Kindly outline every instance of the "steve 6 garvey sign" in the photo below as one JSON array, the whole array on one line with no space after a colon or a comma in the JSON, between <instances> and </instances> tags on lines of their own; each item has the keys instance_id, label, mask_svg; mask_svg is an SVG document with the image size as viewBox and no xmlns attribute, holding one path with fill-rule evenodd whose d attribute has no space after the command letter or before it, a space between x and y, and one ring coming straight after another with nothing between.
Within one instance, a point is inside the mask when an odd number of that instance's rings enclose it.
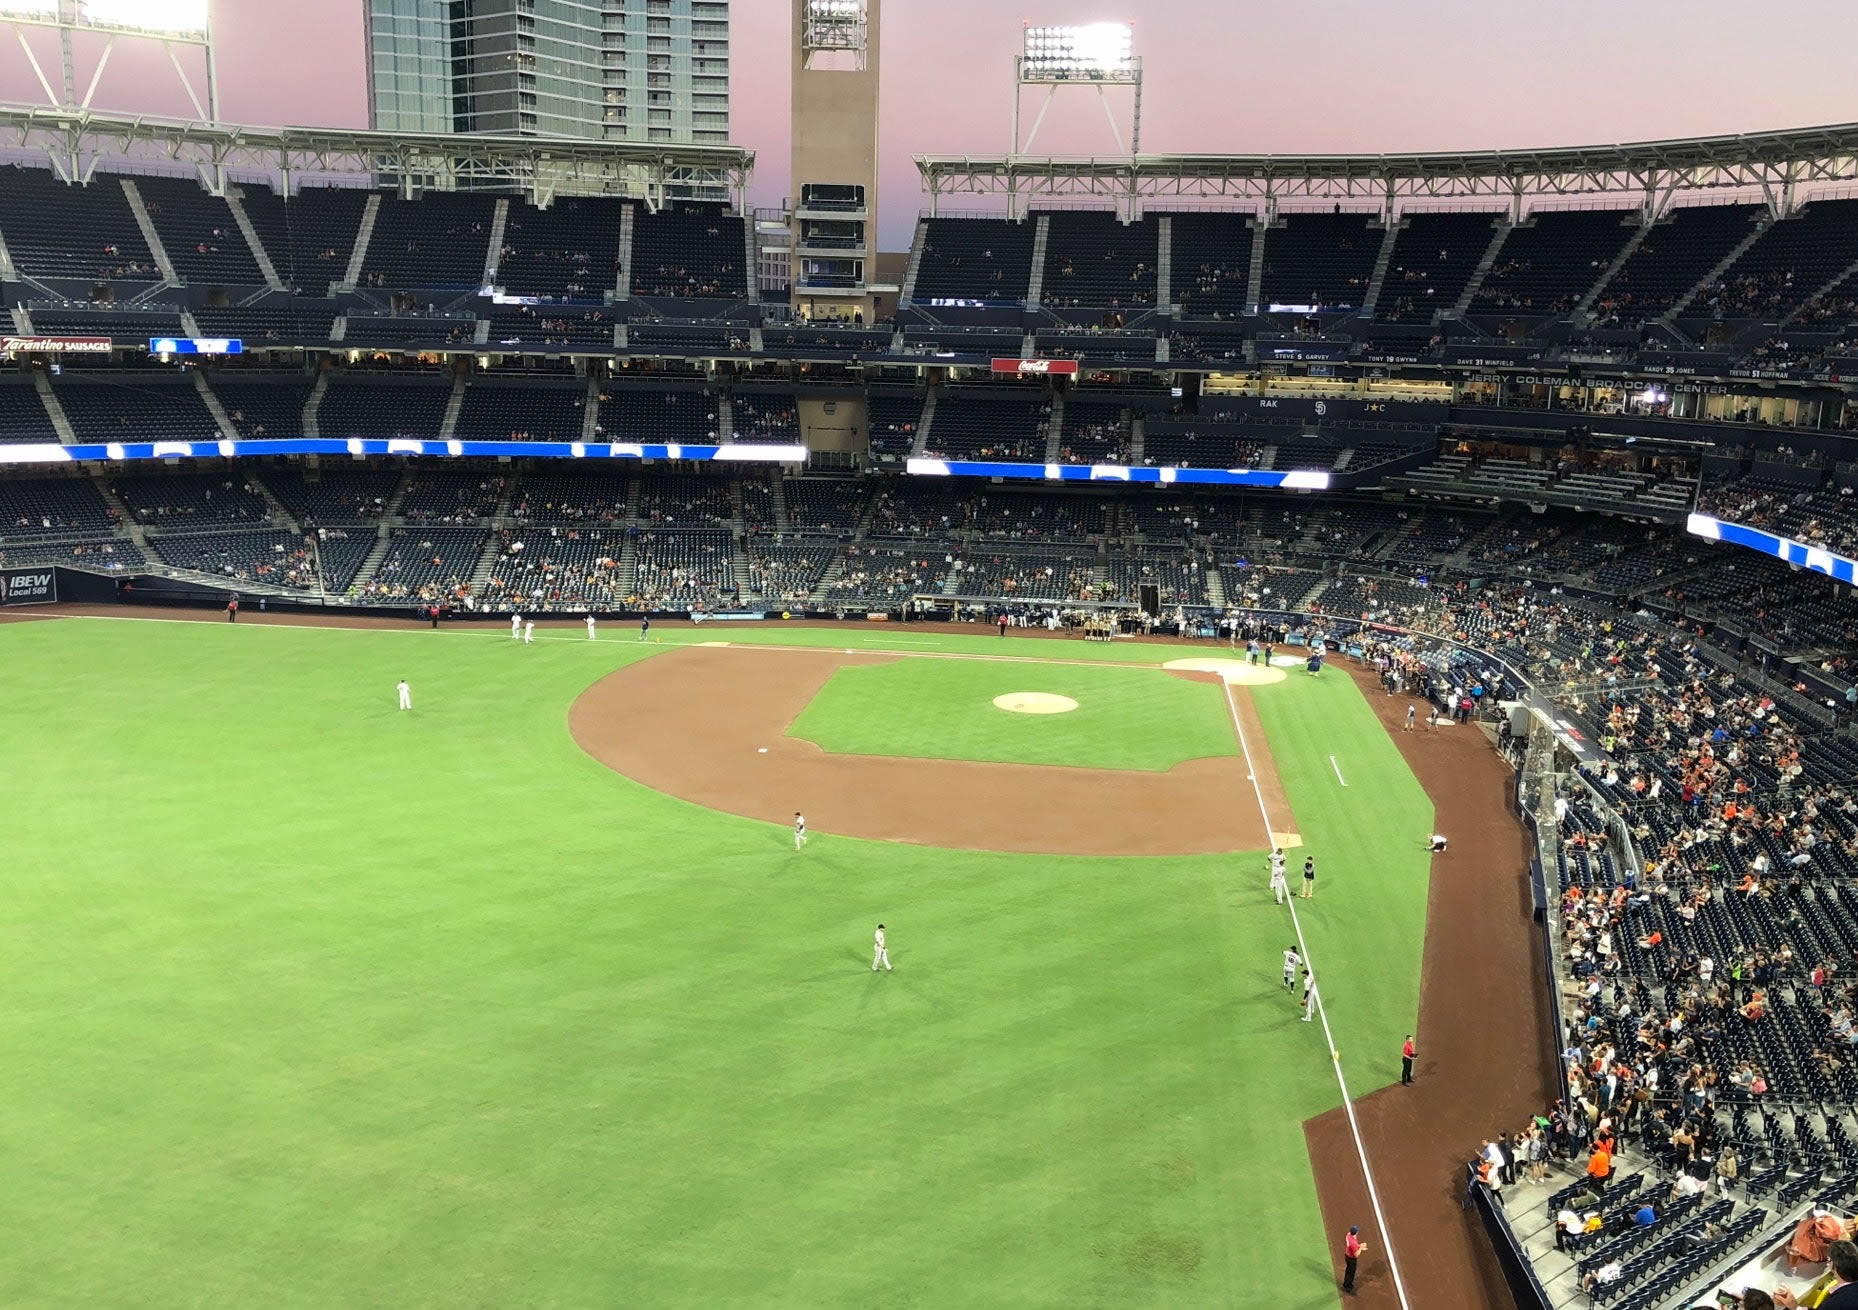
<instances>
[{"instance_id":1,"label":"steve 6 garvey sign","mask_svg":"<svg viewBox=\"0 0 1858 1310\"><path fill-rule=\"evenodd\" d=\"M1006 373L1019 374L1077 374L1079 370L1078 360L993 358L991 372L998 374Z\"/></svg>"},{"instance_id":2,"label":"steve 6 garvey sign","mask_svg":"<svg viewBox=\"0 0 1858 1310\"><path fill-rule=\"evenodd\" d=\"M31 570L11 570L0 572L0 605L48 604L56 601L55 572L49 567Z\"/></svg>"}]
</instances>

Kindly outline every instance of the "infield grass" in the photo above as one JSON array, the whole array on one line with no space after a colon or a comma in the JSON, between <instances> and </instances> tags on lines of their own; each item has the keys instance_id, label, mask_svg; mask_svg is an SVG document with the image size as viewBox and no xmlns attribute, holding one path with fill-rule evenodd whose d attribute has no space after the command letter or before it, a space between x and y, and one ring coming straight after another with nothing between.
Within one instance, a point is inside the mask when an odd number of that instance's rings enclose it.
<instances>
[{"instance_id":1,"label":"infield grass","mask_svg":"<svg viewBox=\"0 0 1858 1310\"><path fill-rule=\"evenodd\" d=\"M817 837L797 856L782 828L706 811L619 778L578 751L565 728L569 704L596 677L657 649L628 641L511 643L490 635L78 620L2 626L8 875L0 883L0 1140L8 1155L0 1302L11 1305L521 1306L1332 1307L1335 1294L1301 1124L1339 1101L1317 1025L1304 1025L1276 978L1290 923L1268 897L1261 857L1133 860L996 855ZM1324 875L1307 927L1356 1093L1387 1080L1416 1007L1426 864L1410 852L1431 815L1354 688L1337 673L1256 693L1281 774ZM1091 647L943 634L913 639L924 649L1070 657ZM895 973L870 973L871 928L888 923ZM1347 793L1328 774L1336 739L1347 743ZM1160 646L1111 649L1130 661L1178 653ZM393 683L405 676L417 708L394 710Z\"/></svg>"},{"instance_id":2,"label":"infield grass","mask_svg":"<svg viewBox=\"0 0 1858 1310\"><path fill-rule=\"evenodd\" d=\"M1164 771L1185 760L1239 753L1220 687L1149 668L1099 667L920 658L839 668L789 728L789 735L813 741L830 753L998 762L1121 770ZM1017 713L995 706L995 697L1015 692L1043 692L1077 701L1075 711L1046 714Z\"/></svg>"}]
</instances>

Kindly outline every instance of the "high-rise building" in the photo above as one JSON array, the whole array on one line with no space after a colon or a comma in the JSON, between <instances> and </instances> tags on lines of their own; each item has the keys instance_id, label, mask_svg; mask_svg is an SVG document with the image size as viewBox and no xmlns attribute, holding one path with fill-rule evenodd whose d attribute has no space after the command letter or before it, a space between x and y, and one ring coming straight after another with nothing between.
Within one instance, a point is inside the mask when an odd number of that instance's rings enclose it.
<instances>
[{"instance_id":1,"label":"high-rise building","mask_svg":"<svg viewBox=\"0 0 1858 1310\"><path fill-rule=\"evenodd\" d=\"M573 137L607 141L727 144L729 131L729 0L366 0L371 124L381 130Z\"/></svg>"}]
</instances>

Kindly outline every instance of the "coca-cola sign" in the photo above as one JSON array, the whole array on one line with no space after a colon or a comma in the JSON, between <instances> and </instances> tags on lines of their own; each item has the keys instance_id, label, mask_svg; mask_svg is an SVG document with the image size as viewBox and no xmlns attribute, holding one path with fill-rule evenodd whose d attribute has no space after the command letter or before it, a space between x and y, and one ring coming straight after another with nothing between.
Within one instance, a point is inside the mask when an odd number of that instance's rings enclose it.
<instances>
[{"instance_id":1,"label":"coca-cola sign","mask_svg":"<svg viewBox=\"0 0 1858 1310\"><path fill-rule=\"evenodd\" d=\"M1051 374L1076 375L1079 370L1078 360L1047 359L993 358L992 363L992 373L999 374L1039 375Z\"/></svg>"}]
</instances>

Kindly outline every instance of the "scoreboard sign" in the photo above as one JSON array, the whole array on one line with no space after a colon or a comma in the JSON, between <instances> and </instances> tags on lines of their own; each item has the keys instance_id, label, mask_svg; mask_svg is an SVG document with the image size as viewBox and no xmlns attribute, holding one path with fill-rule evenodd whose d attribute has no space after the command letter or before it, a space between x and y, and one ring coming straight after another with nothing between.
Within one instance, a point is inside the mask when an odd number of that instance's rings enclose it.
<instances>
[{"instance_id":1,"label":"scoreboard sign","mask_svg":"<svg viewBox=\"0 0 1858 1310\"><path fill-rule=\"evenodd\" d=\"M0 606L47 604L57 602L55 570L48 566L40 569L24 570L9 570L0 572Z\"/></svg>"}]
</instances>

